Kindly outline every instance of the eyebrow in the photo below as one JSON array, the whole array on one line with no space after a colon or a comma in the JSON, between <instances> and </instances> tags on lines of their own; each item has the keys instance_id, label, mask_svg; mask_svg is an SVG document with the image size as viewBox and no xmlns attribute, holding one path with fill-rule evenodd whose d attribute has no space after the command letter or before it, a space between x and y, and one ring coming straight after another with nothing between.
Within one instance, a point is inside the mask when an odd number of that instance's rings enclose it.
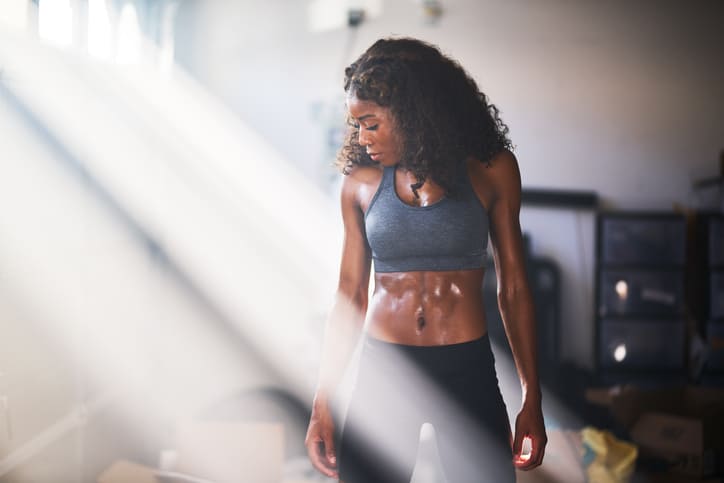
<instances>
[{"instance_id":1,"label":"eyebrow","mask_svg":"<svg viewBox=\"0 0 724 483\"><path fill-rule=\"evenodd\" d=\"M357 117L357 121L362 121L371 117L375 117L375 115L373 114L368 114L361 116L358 119Z\"/></svg>"}]
</instances>

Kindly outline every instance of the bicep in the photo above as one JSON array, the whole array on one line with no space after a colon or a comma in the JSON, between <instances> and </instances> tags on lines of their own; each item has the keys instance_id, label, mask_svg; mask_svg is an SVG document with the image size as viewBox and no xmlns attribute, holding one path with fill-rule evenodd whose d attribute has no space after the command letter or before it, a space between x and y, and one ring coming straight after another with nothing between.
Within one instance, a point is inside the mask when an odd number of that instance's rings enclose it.
<instances>
[{"instance_id":1,"label":"bicep","mask_svg":"<svg viewBox=\"0 0 724 483\"><path fill-rule=\"evenodd\" d=\"M356 198L355 182L347 176L342 185L341 200L342 217L344 226L344 234L341 258L338 291L345 295L352 300L366 308L371 265L371 252L366 238L364 224L364 216Z\"/></svg>"},{"instance_id":2,"label":"bicep","mask_svg":"<svg viewBox=\"0 0 724 483\"><path fill-rule=\"evenodd\" d=\"M488 211L490 220L490 235L494 253L494 259L498 281L499 292L509 292L518 290L526 281L524 261L524 252L519 217L521 202L521 182L517 161L511 153L506 153L493 160L490 178L490 188L493 194Z\"/></svg>"}]
</instances>

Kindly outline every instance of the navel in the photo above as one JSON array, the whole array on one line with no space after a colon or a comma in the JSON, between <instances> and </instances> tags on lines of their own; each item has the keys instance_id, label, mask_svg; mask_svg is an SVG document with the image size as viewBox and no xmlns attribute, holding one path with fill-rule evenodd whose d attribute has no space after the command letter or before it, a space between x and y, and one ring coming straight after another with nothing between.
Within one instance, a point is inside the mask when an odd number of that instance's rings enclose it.
<instances>
[{"instance_id":1,"label":"navel","mask_svg":"<svg viewBox=\"0 0 724 483\"><path fill-rule=\"evenodd\" d=\"M416 318L417 322L416 331L417 335L421 335L423 330L426 325L424 310L421 306L416 311Z\"/></svg>"}]
</instances>

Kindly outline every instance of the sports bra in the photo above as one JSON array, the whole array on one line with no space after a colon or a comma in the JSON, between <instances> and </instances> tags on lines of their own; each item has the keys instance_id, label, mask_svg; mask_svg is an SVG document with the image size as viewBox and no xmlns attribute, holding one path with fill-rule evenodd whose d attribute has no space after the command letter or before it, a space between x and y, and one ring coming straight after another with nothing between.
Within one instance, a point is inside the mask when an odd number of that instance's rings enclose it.
<instances>
[{"instance_id":1,"label":"sports bra","mask_svg":"<svg viewBox=\"0 0 724 483\"><path fill-rule=\"evenodd\" d=\"M444 196L435 203L425 206L412 206L404 202L398 195L395 188L395 166L384 167L381 182L364 216L366 236L371 249L375 272L439 271L476 269L484 266L488 239L488 219L487 212L474 191L466 169L458 170L461 174L457 182L456 191L459 195L455 197Z\"/></svg>"}]
</instances>

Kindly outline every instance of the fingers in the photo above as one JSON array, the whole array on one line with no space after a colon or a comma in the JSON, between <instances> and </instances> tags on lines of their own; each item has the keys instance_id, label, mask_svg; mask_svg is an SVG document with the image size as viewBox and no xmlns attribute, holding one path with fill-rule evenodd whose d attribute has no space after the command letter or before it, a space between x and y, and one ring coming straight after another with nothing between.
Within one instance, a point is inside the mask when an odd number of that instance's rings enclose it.
<instances>
[{"instance_id":1,"label":"fingers","mask_svg":"<svg viewBox=\"0 0 724 483\"><path fill-rule=\"evenodd\" d=\"M327 477L336 478L338 477L336 466L336 462L332 464L325 453L324 443L320 441L312 445L307 446L309 458L315 468L316 469Z\"/></svg>"},{"instance_id":2,"label":"fingers","mask_svg":"<svg viewBox=\"0 0 724 483\"><path fill-rule=\"evenodd\" d=\"M523 470L530 470L539 466L542 462L547 439L542 413L539 407L528 406L524 406L516 419L516 424L515 439L513 445L513 461L515 468ZM530 453L523 453L525 440L529 440Z\"/></svg>"},{"instance_id":3,"label":"fingers","mask_svg":"<svg viewBox=\"0 0 724 483\"><path fill-rule=\"evenodd\" d=\"M333 435L330 433L325 435L325 441L326 457L328 464L332 467L336 468L336 453L334 445L334 440Z\"/></svg>"},{"instance_id":4,"label":"fingers","mask_svg":"<svg viewBox=\"0 0 724 483\"><path fill-rule=\"evenodd\" d=\"M531 470L541 465L542 463L545 450L546 439L545 437L537 438L530 436L525 437L531 441L531 449L530 453L524 454L522 452L522 440L525 438L521 438L520 446L514 452L514 466L518 469L526 471Z\"/></svg>"},{"instance_id":5,"label":"fingers","mask_svg":"<svg viewBox=\"0 0 724 483\"><path fill-rule=\"evenodd\" d=\"M334 450L333 439L329 434L325 437L310 437L305 441L309 458L315 468L327 477L337 478L338 476L336 461L336 454Z\"/></svg>"},{"instance_id":6,"label":"fingers","mask_svg":"<svg viewBox=\"0 0 724 483\"><path fill-rule=\"evenodd\" d=\"M538 451L539 456L538 457L538 465L541 465L543 461L545 452L545 445L542 445Z\"/></svg>"},{"instance_id":7,"label":"fingers","mask_svg":"<svg viewBox=\"0 0 724 483\"><path fill-rule=\"evenodd\" d=\"M327 477L338 478L336 455L334 444L334 423L327 409L322 408L313 411L305 440L305 444L309 458L315 468Z\"/></svg>"}]
</instances>

